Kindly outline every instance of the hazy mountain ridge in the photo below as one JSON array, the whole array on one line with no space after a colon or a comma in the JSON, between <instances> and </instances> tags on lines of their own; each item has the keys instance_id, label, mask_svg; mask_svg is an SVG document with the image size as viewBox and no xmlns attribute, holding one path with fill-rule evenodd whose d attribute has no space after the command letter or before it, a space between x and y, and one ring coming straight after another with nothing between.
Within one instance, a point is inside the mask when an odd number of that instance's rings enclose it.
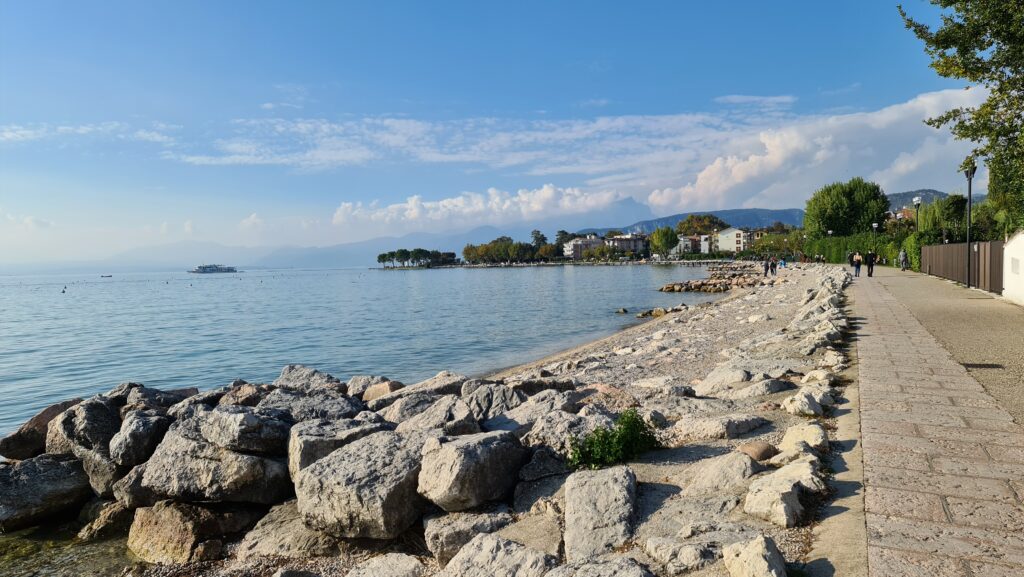
<instances>
[{"instance_id":1,"label":"hazy mountain ridge","mask_svg":"<svg viewBox=\"0 0 1024 577\"><path fill-rule=\"evenodd\" d=\"M649 233L660 227L666 226L675 227L676 223L685 219L690 214L711 214L720 218L732 226L742 228L756 228L767 227L776 222L781 222L794 226L802 226L804 211L800 209L769 209L753 208L751 209L734 209L686 212L664 217L636 222L629 226L600 228L579 229L578 233L592 233L602 235L611 230L619 230L625 232L638 232Z\"/></svg>"}]
</instances>

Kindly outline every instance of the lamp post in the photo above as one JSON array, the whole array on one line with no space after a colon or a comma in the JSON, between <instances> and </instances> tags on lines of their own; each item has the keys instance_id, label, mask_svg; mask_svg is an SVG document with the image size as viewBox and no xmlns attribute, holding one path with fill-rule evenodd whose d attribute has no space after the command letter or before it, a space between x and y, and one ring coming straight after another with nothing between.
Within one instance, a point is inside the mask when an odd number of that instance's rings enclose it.
<instances>
[{"instance_id":1,"label":"lamp post","mask_svg":"<svg viewBox=\"0 0 1024 577\"><path fill-rule=\"evenodd\" d=\"M916 196L913 198L913 202L916 211L915 216L915 226L917 230L920 230L919 215L919 210L922 203L922 196Z\"/></svg>"},{"instance_id":2,"label":"lamp post","mask_svg":"<svg viewBox=\"0 0 1024 577\"><path fill-rule=\"evenodd\" d=\"M972 180L976 171L976 165L972 157L968 166L964 171L968 184L967 225L966 229L967 239L966 287L970 289L971 283L971 223L972 201Z\"/></svg>"}]
</instances>

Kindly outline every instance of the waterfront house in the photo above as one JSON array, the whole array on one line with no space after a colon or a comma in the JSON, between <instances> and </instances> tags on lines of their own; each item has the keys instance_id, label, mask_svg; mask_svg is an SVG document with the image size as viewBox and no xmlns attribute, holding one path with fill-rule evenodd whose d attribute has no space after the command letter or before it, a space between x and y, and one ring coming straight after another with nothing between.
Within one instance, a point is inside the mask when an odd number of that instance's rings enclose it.
<instances>
[{"instance_id":1,"label":"waterfront house","mask_svg":"<svg viewBox=\"0 0 1024 577\"><path fill-rule=\"evenodd\" d=\"M611 237L605 239L605 244L626 253L630 253L639 254L645 252L648 248L648 240L647 236L641 233L631 233L629 234L623 234Z\"/></svg>"},{"instance_id":2,"label":"waterfront house","mask_svg":"<svg viewBox=\"0 0 1024 577\"><path fill-rule=\"evenodd\" d=\"M717 250L736 253L742 252L747 249L749 242L749 233L737 228L731 227L717 233Z\"/></svg>"},{"instance_id":3,"label":"waterfront house","mask_svg":"<svg viewBox=\"0 0 1024 577\"><path fill-rule=\"evenodd\" d=\"M571 240L563 245L563 255L567 258L578 260L582 259L584 251L604 245L604 241L594 234L590 234L585 237L576 238Z\"/></svg>"}]
</instances>

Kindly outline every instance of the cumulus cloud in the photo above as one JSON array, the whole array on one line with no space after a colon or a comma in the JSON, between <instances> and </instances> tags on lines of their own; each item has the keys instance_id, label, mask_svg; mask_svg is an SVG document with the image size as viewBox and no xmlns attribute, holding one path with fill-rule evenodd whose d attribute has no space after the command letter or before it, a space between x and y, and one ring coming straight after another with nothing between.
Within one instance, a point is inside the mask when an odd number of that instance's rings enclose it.
<instances>
[{"instance_id":1,"label":"cumulus cloud","mask_svg":"<svg viewBox=\"0 0 1024 577\"><path fill-rule=\"evenodd\" d=\"M792 95L761 96L753 95L738 95L734 94L721 96L714 98L715 102L722 104L739 105L747 105L767 107L787 106L793 104L797 101L797 97Z\"/></svg>"},{"instance_id":2,"label":"cumulus cloud","mask_svg":"<svg viewBox=\"0 0 1024 577\"><path fill-rule=\"evenodd\" d=\"M513 193L491 188L484 193L466 192L454 197L431 201L425 200L419 195L410 196L403 202L381 206L376 203L342 202L335 211L332 221L336 226L356 223L407 224L412 223L425 226L441 223L448 225L481 224L500 224L535 220L554 216L584 213L605 208L621 198L619 194L609 191L586 192L575 188L561 188L548 184L536 189L522 189Z\"/></svg>"},{"instance_id":3,"label":"cumulus cloud","mask_svg":"<svg viewBox=\"0 0 1024 577\"><path fill-rule=\"evenodd\" d=\"M36 230L49 228L54 226L54 222L44 219L29 215L18 215L4 211L0 206L0 223L4 223L19 228L31 230Z\"/></svg>"},{"instance_id":4,"label":"cumulus cloud","mask_svg":"<svg viewBox=\"0 0 1024 577\"><path fill-rule=\"evenodd\" d=\"M256 213L252 213L247 217L239 222L239 227L246 230L253 230L261 228L263 226L264 222Z\"/></svg>"}]
</instances>

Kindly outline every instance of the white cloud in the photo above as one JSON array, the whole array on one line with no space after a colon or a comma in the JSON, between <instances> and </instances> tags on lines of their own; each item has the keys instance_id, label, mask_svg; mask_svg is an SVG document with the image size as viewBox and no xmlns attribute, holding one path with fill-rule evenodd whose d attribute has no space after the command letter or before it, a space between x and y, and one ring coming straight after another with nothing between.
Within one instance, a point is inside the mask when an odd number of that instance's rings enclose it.
<instances>
[{"instance_id":1,"label":"white cloud","mask_svg":"<svg viewBox=\"0 0 1024 577\"><path fill-rule=\"evenodd\" d=\"M186 235L191 235L195 232L195 228L192 220L186 220L183 224L183 230Z\"/></svg>"},{"instance_id":2,"label":"white cloud","mask_svg":"<svg viewBox=\"0 0 1024 577\"><path fill-rule=\"evenodd\" d=\"M792 95L763 96L751 95L738 95L735 94L716 97L714 101L721 104L740 105L746 105L768 107L788 106L793 104L797 101L797 97Z\"/></svg>"},{"instance_id":3,"label":"white cloud","mask_svg":"<svg viewBox=\"0 0 1024 577\"><path fill-rule=\"evenodd\" d=\"M133 139L141 141L168 145L174 143L175 139L170 136L154 130L149 130L142 129L134 131L131 136Z\"/></svg>"},{"instance_id":4,"label":"white cloud","mask_svg":"<svg viewBox=\"0 0 1024 577\"><path fill-rule=\"evenodd\" d=\"M434 225L501 224L534 220L564 215L584 213L605 208L621 198L619 194L609 191L587 192L574 188L561 188L548 184L536 189L522 189L513 193L492 188L483 193L465 192L458 196L432 201L425 200L419 195L409 197L404 202L381 206L375 203L365 204L361 202L342 202L335 211L331 222L336 225L345 225L361 223Z\"/></svg>"},{"instance_id":5,"label":"white cloud","mask_svg":"<svg viewBox=\"0 0 1024 577\"><path fill-rule=\"evenodd\" d=\"M239 228L246 230L254 230L258 229L262 227L264 223L262 219L255 213L253 213L247 217L239 222Z\"/></svg>"},{"instance_id":6,"label":"white cloud","mask_svg":"<svg viewBox=\"0 0 1024 577\"><path fill-rule=\"evenodd\" d=\"M18 215L6 212L0 206L0 223L6 223L15 227L30 230L35 230L51 228L56 224L52 221L29 215Z\"/></svg>"}]
</instances>

